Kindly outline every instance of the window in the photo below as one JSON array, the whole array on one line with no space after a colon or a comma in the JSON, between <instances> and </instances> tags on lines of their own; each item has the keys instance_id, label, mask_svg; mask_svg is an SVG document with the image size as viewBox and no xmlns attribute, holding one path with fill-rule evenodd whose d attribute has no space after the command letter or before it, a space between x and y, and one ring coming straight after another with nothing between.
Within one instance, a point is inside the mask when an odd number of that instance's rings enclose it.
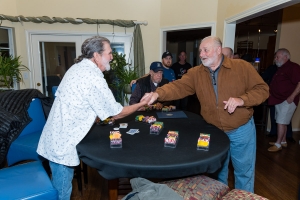
<instances>
[{"instance_id":1,"label":"window","mask_svg":"<svg viewBox=\"0 0 300 200\"><path fill-rule=\"evenodd\" d=\"M1 55L9 56L10 55L15 56L14 53L14 48L12 32L13 32L12 28L2 27L0 27L0 51Z\"/></svg>"}]
</instances>

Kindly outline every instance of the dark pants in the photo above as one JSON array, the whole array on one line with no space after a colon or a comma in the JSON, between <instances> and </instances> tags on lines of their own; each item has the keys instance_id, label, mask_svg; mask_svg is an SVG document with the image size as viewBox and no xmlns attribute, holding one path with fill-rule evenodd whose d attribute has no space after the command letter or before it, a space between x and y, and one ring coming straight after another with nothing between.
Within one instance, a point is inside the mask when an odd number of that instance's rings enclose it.
<instances>
[{"instance_id":1,"label":"dark pants","mask_svg":"<svg viewBox=\"0 0 300 200\"><path fill-rule=\"evenodd\" d=\"M275 118L275 106L269 106L270 112L270 113L271 129L269 135L277 135L277 124ZM292 133L293 135L291 121L289 125L287 125L287 131L286 138L292 138Z\"/></svg>"}]
</instances>

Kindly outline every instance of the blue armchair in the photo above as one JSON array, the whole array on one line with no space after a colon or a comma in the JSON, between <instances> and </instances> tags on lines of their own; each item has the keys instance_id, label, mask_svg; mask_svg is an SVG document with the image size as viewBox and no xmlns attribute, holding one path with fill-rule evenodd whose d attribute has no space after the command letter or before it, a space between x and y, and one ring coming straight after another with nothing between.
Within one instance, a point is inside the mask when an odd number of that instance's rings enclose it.
<instances>
[{"instance_id":1,"label":"blue armchair","mask_svg":"<svg viewBox=\"0 0 300 200\"><path fill-rule=\"evenodd\" d=\"M7 155L7 160L8 166L13 165L21 161L27 160L44 161L45 159L38 155L36 151L40 136L42 132L44 126L46 122L46 120L40 99L36 98L32 100L28 109L28 113L32 120L23 130L18 137L12 142Z\"/></svg>"},{"instance_id":2,"label":"blue armchair","mask_svg":"<svg viewBox=\"0 0 300 200\"><path fill-rule=\"evenodd\" d=\"M5 168L0 170L0 199L20 199L41 200L39 199L48 200L58 200L58 194L57 190L53 187L49 177L43 167L42 163L38 161L30 162L31 163L22 164L11 167Z\"/></svg>"}]
</instances>

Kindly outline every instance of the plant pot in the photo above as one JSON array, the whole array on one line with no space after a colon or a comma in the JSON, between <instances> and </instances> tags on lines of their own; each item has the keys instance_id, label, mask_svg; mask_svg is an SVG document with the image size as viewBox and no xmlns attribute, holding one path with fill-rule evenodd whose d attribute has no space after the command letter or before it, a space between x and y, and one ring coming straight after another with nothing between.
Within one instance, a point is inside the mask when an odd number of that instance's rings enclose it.
<instances>
[{"instance_id":1,"label":"plant pot","mask_svg":"<svg viewBox=\"0 0 300 200\"><path fill-rule=\"evenodd\" d=\"M126 84L124 87L124 93L129 94L133 93L131 92L131 88L130 84Z\"/></svg>"}]
</instances>

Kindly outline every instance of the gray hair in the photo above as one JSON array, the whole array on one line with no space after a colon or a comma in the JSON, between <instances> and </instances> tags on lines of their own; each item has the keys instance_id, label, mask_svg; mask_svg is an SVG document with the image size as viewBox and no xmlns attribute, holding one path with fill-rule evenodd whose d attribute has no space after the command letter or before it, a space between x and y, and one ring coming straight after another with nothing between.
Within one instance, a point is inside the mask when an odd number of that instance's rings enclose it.
<instances>
[{"instance_id":1,"label":"gray hair","mask_svg":"<svg viewBox=\"0 0 300 200\"><path fill-rule=\"evenodd\" d=\"M99 36L95 36L90 38L89 38L84 41L81 47L81 51L82 55L78 56L75 60L75 63L79 63L80 62L85 58L89 59L92 58L94 53L96 52L100 54L105 50L104 47L104 43L106 43L110 44L110 42L107 38Z\"/></svg>"},{"instance_id":2,"label":"gray hair","mask_svg":"<svg viewBox=\"0 0 300 200\"><path fill-rule=\"evenodd\" d=\"M221 38L219 38L215 36L208 36L202 39L200 45L204 40L211 39L212 39L215 45L215 46L219 46L222 47L222 43L220 39Z\"/></svg>"},{"instance_id":3,"label":"gray hair","mask_svg":"<svg viewBox=\"0 0 300 200\"><path fill-rule=\"evenodd\" d=\"M287 56L287 57L289 60L291 56L290 55L289 49L288 51L286 48L281 48L277 50L276 53L279 52L280 52L284 55Z\"/></svg>"}]
</instances>

